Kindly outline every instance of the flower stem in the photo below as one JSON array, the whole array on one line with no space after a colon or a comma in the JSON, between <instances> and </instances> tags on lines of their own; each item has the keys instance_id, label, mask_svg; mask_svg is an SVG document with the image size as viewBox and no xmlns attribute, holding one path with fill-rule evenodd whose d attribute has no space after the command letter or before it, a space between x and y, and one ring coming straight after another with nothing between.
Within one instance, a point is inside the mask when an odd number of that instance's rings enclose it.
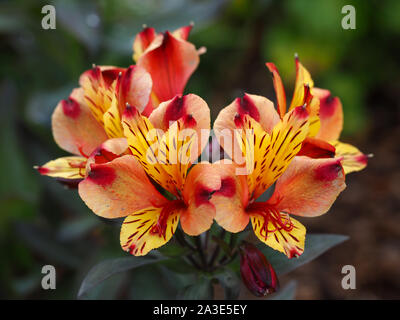
<instances>
[{"instance_id":1,"label":"flower stem","mask_svg":"<svg viewBox=\"0 0 400 320\"><path fill-rule=\"evenodd\" d=\"M200 237L198 235L196 238L195 236L195 241L198 252L204 268L205 270L207 267L207 263L205 255L203 249Z\"/></svg>"}]
</instances>

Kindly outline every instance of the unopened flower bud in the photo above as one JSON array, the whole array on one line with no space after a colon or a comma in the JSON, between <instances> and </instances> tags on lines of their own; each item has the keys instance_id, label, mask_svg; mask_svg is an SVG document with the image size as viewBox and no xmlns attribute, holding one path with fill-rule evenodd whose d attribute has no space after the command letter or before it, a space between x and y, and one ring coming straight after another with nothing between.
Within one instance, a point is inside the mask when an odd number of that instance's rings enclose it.
<instances>
[{"instance_id":1,"label":"unopened flower bud","mask_svg":"<svg viewBox=\"0 0 400 320\"><path fill-rule=\"evenodd\" d=\"M244 242L240 247L240 253L241 257L240 264L240 269L242 280L251 293L259 297L267 295L277 291L279 287L279 282L276 274L272 266L267 260L260 250L250 243Z\"/></svg>"}]
</instances>

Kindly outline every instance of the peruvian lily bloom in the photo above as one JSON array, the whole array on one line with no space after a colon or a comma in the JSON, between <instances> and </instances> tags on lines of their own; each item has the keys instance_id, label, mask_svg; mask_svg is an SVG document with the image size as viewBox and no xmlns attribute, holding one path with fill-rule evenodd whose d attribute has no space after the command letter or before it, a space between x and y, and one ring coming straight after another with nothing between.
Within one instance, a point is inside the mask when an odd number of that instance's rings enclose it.
<instances>
[{"instance_id":1,"label":"peruvian lily bloom","mask_svg":"<svg viewBox=\"0 0 400 320\"><path fill-rule=\"evenodd\" d=\"M191 94L185 96L178 96L161 104L148 118L142 115L134 107L127 107L122 118L122 124L132 155L126 155L103 164L91 164L88 178L79 184L79 194L84 201L97 215L107 218L125 218L121 228L120 242L123 249L136 256L146 255L152 249L160 247L170 240L180 221L183 231L190 235L197 235L209 229L215 216L215 206L209 202L211 195L222 187L218 174L210 163L195 164L190 170L193 159L197 159L204 147L198 140L198 132L204 130L208 138L210 126L210 112L206 103L198 96Z\"/></svg>"},{"instance_id":2,"label":"peruvian lily bloom","mask_svg":"<svg viewBox=\"0 0 400 320\"><path fill-rule=\"evenodd\" d=\"M310 217L317 216L327 212L340 192L345 188L344 174L340 159L314 159L303 156L296 156L309 133L311 118L306 106L297 106L280 118L271 101L263 97L247 94L242 98L236 100L220 112L214 124L214 129L217 137L226 152L233 156L233 163L220 162L213 165L220 172L221 182L225 192L215 193L211 201L216 207L216 222L229 232L241 232L251 222L256 236L267 245L286 254L290 258L300 256L304 250L306 228L289 214ZM224 130L230 131L234 129L242 129L234 132L244 159L245 174L240 174L241 165L237 163L237 153L230 149L229 135L224 134ZM271 186L275 187L272 196L267 201L259 199Z\"/></svg>"},{"instance_id":3,"label":"peruvian lily bloom","mask_svg":"<svg viewBox=\"0 0 400 320\"><path fill-rule=\"evenodd\" d=\"M188 37L193 25L188 25L172 32L156 33L154 28L145 27L136 37L133 44L133 58L138 66L145 68L150 74L153 80L153 88L151 98L152 108L156 108L160 102L166 101L171 99L177 95L182 94L187 82L199 64L199 55L205 52L204 47L197 50L193 44L187 41Z\"/></svg>"},{"instance_id":4,"label":"peruvian lily bloom","mask_svg":"<svg viewBox=\"0 0 400 320\"><path fill-rule=\"evenodd\" d=\"M289 111L298 106L306 104L310 115L310 128L308 138L304 141L302 149L299 154L315 158L322 158L335 156L342 159L342 165L346 174L351 172L363 170L367 164L369 155L364 154L354 146L338 141L343 127L343 114L342 103L338 97L333 97L329 90L316 88L310 74L306 69L299 61L298 56L295 57L296 69L296 78L293 96L289 107ZM273 63L265 63L272 74L277 101L277 106L278 112L281 118L286 114L287 109L286 100L286 96L282 81L277 68Z\"/></svg>"},{"instance_id":5,"label":"peruvian lily bloom","mask_svg":"<svg viewBox=\"0 0 400 320\"><path fill-rule=\"evenodd\" d=\"M52 130L55 141L64 150L73 154L72 156L63 157L49 162L37 168L41 174L53 177L71 186L76 184L86 177L86 169L89 158L96 159L102 158L104 154L116 156L124 153L128 146L124 135L120 119L127 103L135 106L142 112L148 103L152 85L151 77L144 69L138 66L131 66L127 69L104 66L100 67L96 66L80 75L80 88L74 89L68 99L59 102L52 116ZM111 139L108 143L104 143L109 139Z\"/></svg>"}]
</instances>

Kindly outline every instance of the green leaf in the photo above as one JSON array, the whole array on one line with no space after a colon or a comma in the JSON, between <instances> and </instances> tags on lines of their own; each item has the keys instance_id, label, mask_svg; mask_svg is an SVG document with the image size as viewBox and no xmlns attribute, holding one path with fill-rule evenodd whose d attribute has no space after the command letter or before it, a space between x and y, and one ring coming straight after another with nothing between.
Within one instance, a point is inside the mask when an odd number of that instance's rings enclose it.
<instances>
[{"instance_id":1,"label":"green leaf","mask_svg":"<svg viewBox=\"0 0 400 320\"><path fill-rule=\"evenodd\" d=\"M215 276L219 281L221 285L224 289L225 297L226 300L234 300L238 299L240 292L240 279L236 273L231 270L227 268L225 268L222 272L215 275Z\"/></svg>"},{"instance_id":2,"label":"green leaf","mask_svg":"<svg viewBox=\"0 0 400 320\"><path fill-rule=\"evenodd\" d=\"M161 265L165 266L168 269L174 272L182 274L186 274L195 273L196 269L182 258L174 257L173 259L169 259L162 262Z\"/></svg>"},{"instance_id":3,"label":"green leaf","mask_svg":"<svg viewBox=\"0 0 400 320\"><path fill-rule=\"evenodd\" d=\"M71 241L76 240L84 236L99 224L99 220L91 215L87 216L81 218L75 219L71 221L65 222L58 232L58 236L61 241Z\"/></svg>"},{"instance_id":4,"label":"green leaf","mask_svg":"<svg viewBox=\"0 0 400 320\"><path fill-rule=\"evenodd\" d=\"M282 275L292 271L297 268L313 260L331 248L347 240L349 236L330 234L310 234L306 236L305 249L302 255L298 258L288 259L284 254L264 245L265 244L260 244L258 247L263 253L272 265L278 275Z\"/></svg>"},{"instance_id":5,"label":"green leaf","mask_svg":"<svg viewBox=\"0 0 400 320\"><path fill-rule=\"evenodd\" d=\"M276 293L275 293L268 298L268 300L293 300L295 297L297 286L297 282L295 281L290 281L285 287L281 289Z\"/></svg>"},{"instance_id":6,"label":"green leaf","mask_svg":"<svg viewBox=\"0 0 400 320\"><path fill-rule=\"evenodd\" d=\"M172 242L165 245L156 250L159 252L164 256L169 257L177 257L182 256L188 253L189 249L185 247L183 247L175 243L173 243Z\"/></svg>"},{"instance_id":7,"label":"green leaf","mask_svg":"<svg viewBox=\"0 0 400 320\"><path fill-rule=\"evenodd\" d=\"M115 274L146 265L153 264L164 260L163 258L137 257L126 257L120 258L107 260L103 261L92 268L86 276L81 285L78 295L78 299L82 298L88 291L110 277Z\"/></svg>"},{"instance_id":8,"label":"green leaf","mask_svg":"<svg viewBox=\"0 0 400 320\"><path fill-rule=\"evenodd\" d=\"M178 299L187 300L211 300L213 297L213 289L211 279L202 275L201 275L194 284L192 284L186 287L179 293L178 292Z\"/></svg>"}]
</instances>

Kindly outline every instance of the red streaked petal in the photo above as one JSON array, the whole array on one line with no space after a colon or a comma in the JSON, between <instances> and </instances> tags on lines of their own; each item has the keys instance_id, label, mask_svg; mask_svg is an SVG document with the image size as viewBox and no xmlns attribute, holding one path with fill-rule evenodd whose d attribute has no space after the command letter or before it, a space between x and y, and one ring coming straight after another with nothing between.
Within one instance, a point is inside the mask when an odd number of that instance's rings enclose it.
<instances>
[{"instance_id":1,"label":"red streaked petal","mask_svg":"<svg viewBox=\"0 0 400 320\"><path fill-rule=\"evenodd\" d=\"M302 144L308 133L309 125L309 115L306 109L302 107L297 107L286 114L282 120L275 126L271 134L269 135L258 128L257 123L249 117L245 118L244 127L247 136L241 136L241 149L246 158L247 176L248 180L249 192L256 199L276 181L284 172L292 160L300 150ZM254 133L249 136L249 131Z\"/></svg>"},{"instance_id":2,"label":"red streaked petal","mask_svg":"<svg viewBox=\"0 0 400 320\"><path fill-rule=\"evenodd\" d=\"M313 159L302 156L297 156L292 162L276 184L274 193L268 202L276 206L278 210L301 216L311 217L322 215L328 211L338 196L345 188L345 176L339 159Z\"/></svg>"},{"instance_id":3,"label":"red streaked petal","mask_svg":"<svg viewBox=\"0 0 400 320\"><path fill-rule=\"evenodd\" d=\"M251 213L251 220L254 232L258 239L265 243L267 245L274 249L284 253L289 258L298 257L303 253L305 240L306 228L298 221L281 212L276 212L276 219L279 219L283 223L291 227L278 229L274 223L275 219L270 217L267 221L264 214L256 211Z\"/></svg>"},{"instance_id":4,"label":"red streaked petal","mask_svg":"<svg viewBox=\"0 0 400 320\"><path fill-rule=\"evenodd\" d=\"M286 102L286 97L284 87L280 76L277 68L276 67L273 63L266 63L266 65L273 76L273 82L277 100L277 106L278 112L281 118L286 114L287 107Z\"/></svg>"},{"instance_id":5,"label":"red streaked petal","mask_svg":"<svg viewBox=\"0 0 400 320\"><path fill-rule=\"evenodd\" d=\"M160 102L166 101L178 94L182 94L186 84L190 77L197 67L199 63L199 56L194 45L186 41L180 40L167 31L161 36L157 37L153 42L141 56L137 62L137 65L144 67L151 75L153 82L153 91Z\"/></svg>"},{"instance_id":6,"label":"red streaked petal","mask_svg":"<svg viewBox=\"0 0 400 320\"><path fill-rule=\"evenodd\" d=\"M107 139L107 135L102 127L93 116L83 97L83 91L80 87L79 89L74 89L68 99L60 101L53 113L52 118L52 128L53 136L57 144L63 149L74 154L87 156L100 144Z\"/></svg>"},{"instance_id":7,"label":"red streaked petal","mask_svg":"<svg viewBox=\"0 0 400 320\"><path fill-rule=\"evenodd\" d=\"M180 215L184 209L181 201L168 201L163 207L151 207L136 211L125 218L121 228L120 239L121 247L126 251L135 256L142 256L147 254L148 252L161 246L168 242L174 234L178 224Z\"/></svg>"},{"instance_id":8,"label":"red streaked petal","mask_svg":"<svg viewBox=\"0 0 400 320\"><path fill-rule=\"evenodd\" d=\"M107 218L113 218L124 217L136 211L155 206L160 207L167 201L155 188L151 183L143 169L134 156L126 155L104 164L92 164L87 178L79 184L79 194L88 207L95 213L100 216Z\"/></svg>"},{"instance_id":9,"label":"red streaked petal","mask_svg":"<svg viewBox=\"0 0 400 320\"><path fill-rule=\"evenodd\" d=\"M320 129L316 136L317 138L322 139L328 141L337 140L339 137L343 127L343 111L341 102L339 98L332 96L329 90L314 88L312 93L320 100L319 115L321 123Z\"/></svg>"}]
</instances>

